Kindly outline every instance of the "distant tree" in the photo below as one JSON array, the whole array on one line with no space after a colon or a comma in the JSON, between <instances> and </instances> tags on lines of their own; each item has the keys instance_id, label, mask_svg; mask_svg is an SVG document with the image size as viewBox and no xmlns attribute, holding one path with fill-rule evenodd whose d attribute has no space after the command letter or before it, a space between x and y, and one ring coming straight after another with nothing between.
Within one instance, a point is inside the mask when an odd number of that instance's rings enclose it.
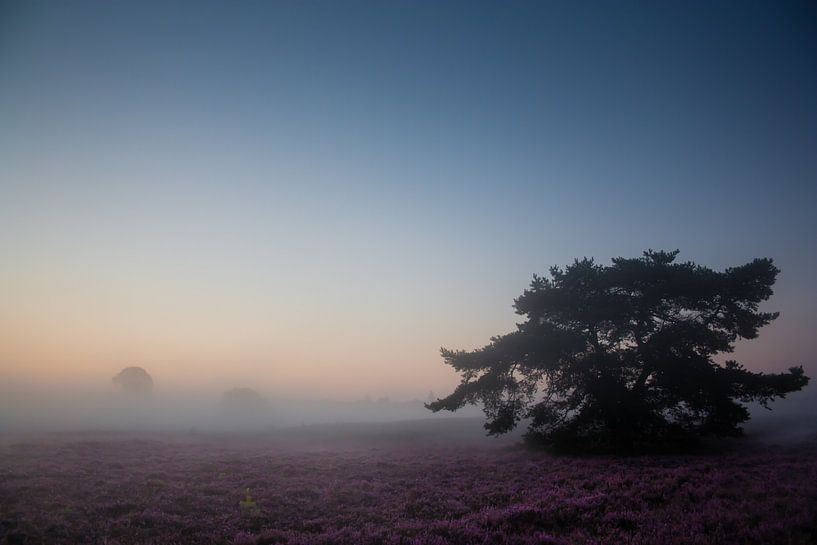
<instances>
[{"instance_id":1,"label":"distant tree","mask_svg":"<svg viewBox=\"0 0 817 545\"><path fill-rule=\"evenodd\" d=\"M243 411L250 410L256 410L266 406L266 399L254 389L245 387L240 387L225 391L223 395L223 405L229 409Z\"/></svg>"},{"instance_id":2,"label":"distant tree","mask_svg":"<svg viewBox=\"0 0 817 545\"><path fill-rule=\"evenodd\" d=\"M551 267L550 278L535 276L530 286L515 302L516 313L527 317L512 333L492 338L489 345L474 351L441 349L444 360L462 375L462 382L451 395L425 405L433 411L456 410L468 403L483 403L489 436L508 432L524 419L530 421L525 439L555 447L585 450L623 450L687 440L699 435L734 436L742 434L741 424L749 419L749 412L741 402L757 401L766 408L771 400L802 388L809 382L800 366L778 374L754 373L731 359L720 365L714 359L718 354L732 352L736 339L755 339L760 328L778 317L778 313L760 312L757 305L770 297L778 271L771 259L760 259L718 272L691 262L676 263L677 252L649 251L639 258L614 258L610 266L597 265L592 259L577 260L565 268Z\"/></svg>"},{"instance_id":3,"label":"distant tree","mask_svg":"<svg viewBox=\"0 0 817 545\"><path fill-rule=\"evenodd\" d=\"M144 368L134 366L125 368L116 375L112 380L113 383L118 384L123 392L132 395L146 395L151 393L153 389L153 380Z\"/></svg>"}]
</instances>

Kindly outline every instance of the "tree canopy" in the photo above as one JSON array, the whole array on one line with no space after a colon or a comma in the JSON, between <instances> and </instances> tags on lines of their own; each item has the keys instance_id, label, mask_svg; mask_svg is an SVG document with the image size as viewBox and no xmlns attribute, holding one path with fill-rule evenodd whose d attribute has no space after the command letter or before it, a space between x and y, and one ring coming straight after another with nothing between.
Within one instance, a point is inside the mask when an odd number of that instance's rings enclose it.
<instances>
[{"instance_id":1,"label":"tree canopy","mask_svg":"<svg viewBox=\"0 0 817 545\"><path fill-rule=\"evenodd\" d=\"M121 387L122 391L130 395L146 395L151 393L153 389L153 380L146 370L141 367L134 366L125 368L116 375L112 380L113 383L117 384Z\"/></svg>"},{"instance_id":2,"label":"tree canopy","mask_svg":"<svg viewBox=\"0 0 817 545\"><path fill-rule=\"evenodd\" d=\"M224 406L231 410L245 411L250 410L256 410L265 407L266 403L266 399L254 389L246 387L240 387L227 390L223 393L223 397L222 401Z\"/></svg>"},{"instance_id":3,"label":"tree canopy","mask_svg":"<svg viewBox=\"0 0 817 545\"><path fill-rule=\"evenodd\" d=\"M526 317L513 333L494 337L486 347L472 351L441 349L443 360L463 376L453 394L425 405L433 411L456 410L468 403L482 404L487 418L485 428L491 436L508 432L524 419L529 424L526 439L551 446L589 450L622 450L683 441L699 435L738 436L750 414L743 403L755 401L766 407L771 400L804 387L809 382L801 367L792 367L783 373L753 373L732 359L719 364L715 359L719 354L732 352L737 339L755 339L760 328L778 317L778 313L759 311L759 304L769 298L778 272L771 259L763 258L719 272L692 262L676 262L678 251L649 251L638 258L614 258L609 266L596 264L593 259L576 260L565 268L551 267L549 279L535 275L528 289L514 301L515 312Z\"/></svg>"}]
</instances>

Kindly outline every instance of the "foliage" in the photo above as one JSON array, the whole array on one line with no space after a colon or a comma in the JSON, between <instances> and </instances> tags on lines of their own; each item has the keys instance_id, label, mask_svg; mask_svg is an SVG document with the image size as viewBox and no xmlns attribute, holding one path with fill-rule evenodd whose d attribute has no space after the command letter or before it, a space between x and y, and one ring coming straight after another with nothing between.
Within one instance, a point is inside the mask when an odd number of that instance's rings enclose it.
<instances>
[{"instance_id":1,"label":"foliage","mask_svg":"<svg viewBox=\"0 0 817 545\"><path fill-rule=\"evenodd\" d=\"M265 407L266 402L265 398L253 388L241 387L239 388L233 388L224 392L222 401L225 407L232 409L245 410L251 410Z\"/></svg>"},{"instance_id":2,"label":"foliage","mask_svg":"<svg viewBox=\"0 0 817 545\"><path fill-rule=\"evenodd\" d=\"M413 450L362 444L357 448L294 448L274 440L134 440L107 436L103 441L86 436L76 442L64 438L0 447L0 544L13 533L26 544L71 545L85 542L118 545L176 544L309 545L463 545L477 543L501 545L581 545L646 544L685 545L814 543L817 539L817 446L762 448L704 456L584 457L555 456L535 451L416 444ZM246 517L236 504L236 491L252 485L253 501L265 507L257 516ZM159 479L161 488L149 483Z\"/></svg>"},{"instance_id":3,"label":"foliage","mask_svg":"<svg viewBox=\"0 0 817 545\"><path fill-rule=\"evenodd\" d=\"M146 370L141 367L134 366L125 368L116 375L112 380L113 384L118 384L124 392L130 395L143 395L150 394L153 389L153 380Z\"/></svg>"},{"instance_id":4,"label":"foliage","mask_svg":"<svg viewBox=\"0 0 817 545\"><path fill-rule=\"evenodd\" d=\"M482 403L488 420L485 426L490 435L511 431L523 418L529 421L527 439L556 447L598 450L620 450L686 441L697 435L738 436L749 414L742 402L756 401L765 406L774 398L800 389L809 382L800 366L779 374L752 373L735 361L715 362L717 354L732 352L736 340L756 338L759 329L779 316L757 308L771 296L778 270L768 258L718 272L691 262L676 263L677 252L648 251L640 258L614 258L611 266L602 266L585 257L564 268L551 267L550 278L535 276L529 288L514 302L517 313L527 317L515 332L492 338L489 345L475 351L441 350L445 362L462 374L462 382L450 396L427 404L432 411L456 410L468 403Z\"/></svg>"},{"instance_id":5,"label":"foliage","mask_svg":"<svg viewBox=\"0 0 817 545\"><path fill-rule=\"evenodd\" d=\"M225 401L231 401L242 402L246 401L253 402L259 402L264 400L263 396L251 388L243 387L233 388L224 392L223 397Z\"/></svg>"}]
</instances>

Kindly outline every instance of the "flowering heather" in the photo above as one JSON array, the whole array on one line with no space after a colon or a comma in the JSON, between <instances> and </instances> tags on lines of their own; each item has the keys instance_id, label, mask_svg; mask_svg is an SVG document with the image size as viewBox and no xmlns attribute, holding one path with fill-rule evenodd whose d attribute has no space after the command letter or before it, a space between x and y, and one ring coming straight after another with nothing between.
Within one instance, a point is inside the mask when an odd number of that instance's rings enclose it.
<instances>
[{"instance_id":1,"label":"flowering heather","mask_svg":"<svg viewBox=\"0 0 817 545\"><path fill-rule=\"evenodd\" d=\"M613 457L560 457L514 448L416 446L376 443L349 445L280 444L272 439L259 440L156 437L95 436L40 440L0 445L0 543L103 544L359 544L363 545L530 544L817 544L817 444L788 447L753 447L738 451L677 456Z\"/></svg>"}]
</instances>

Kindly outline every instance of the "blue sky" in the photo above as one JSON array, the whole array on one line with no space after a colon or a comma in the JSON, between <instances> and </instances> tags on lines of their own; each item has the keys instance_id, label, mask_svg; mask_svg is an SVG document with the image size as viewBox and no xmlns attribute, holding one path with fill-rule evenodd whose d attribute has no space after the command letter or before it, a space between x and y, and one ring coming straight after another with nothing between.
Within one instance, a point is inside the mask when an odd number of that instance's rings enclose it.
<instances>
[{"instance_id":1,"label":"blue sky","mask_svg":"<svg viewBox=\"0 0 817 545\"><path fill-rule=\"evenodd\" d=\"M9 375L105 377L125 363L143 363L168 380L257 381L272 389L408 396L451 387L457 379L438 359L438 346L472 348L513 327L512 301L534 274L581 256L633 256L648 248L681 249L681 256L721 269L760 256L774 257L783 271L771 307L784 313L780 320L737 354L755 369L810 363L817 347L809 336L817 322L815 213L817 194L817 8L812 2L513 2L122 2L4 2L0 7L0 321L4 340L0 363Z\"/></svg>"}]
</instances>

